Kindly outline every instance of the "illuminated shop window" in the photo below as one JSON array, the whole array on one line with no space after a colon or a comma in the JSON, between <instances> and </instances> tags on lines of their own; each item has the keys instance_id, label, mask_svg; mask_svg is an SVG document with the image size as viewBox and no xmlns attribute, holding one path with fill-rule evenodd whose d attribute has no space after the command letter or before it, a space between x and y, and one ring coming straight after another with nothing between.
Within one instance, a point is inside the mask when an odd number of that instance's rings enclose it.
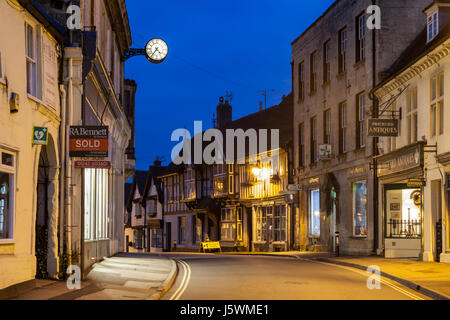
<instances>
[{"instance_id":1,"label":"illuminated shop window","mask_svg":"<svg viewBox=\"0 0 450 320\"><path fill-rule=\"evenodd\" d=\"M84 205L85 217L85 240L109 239L108 228L108 169L85 169L84 173L85 199Z\"/></svg>"},{"instance_id":2,"label":"illuminated shop window","mask_svg":"<svg viewBox=\"0 0 450 320\"><path fill-rule=\"evenodd\" d=\"M422 195L420 189L400 189L396 190L386 190L386 237L391 238L420 238L422 233L421 227L422 207Z\"/></svg>"},{"instance_id":3,"label":"illuminated shop window","mask_svg":"<svg viewBox=\"0 0 450 320\"><path fill-rule=\"evenodd\" d=\"M236 209L234 208L222 208L221 211L221 240L226 241L234 241L236 237Z\"/></svg>"},{"instance_id":4,"label":"illuminated shop window","mask_svg":"<svg viewBox=\"0 0 450 320\"><path fill-rule=\"evenodd\" d=\"M309 235L312 236L319 237L320 235L320 191L321 190L317 189L315 190L311 190L310 193L309 219Z\"/></svg>"},{"instance_id":5,"label":"illuminated shop window","mask_svg":"<svg viewBox=\"0 0 450 320\"><path fill-rule=\"evenodd\" d=\"M366 182L353 183L353 236L362 237L367 237L367 186Z\"/></svg>"}]
</instances>

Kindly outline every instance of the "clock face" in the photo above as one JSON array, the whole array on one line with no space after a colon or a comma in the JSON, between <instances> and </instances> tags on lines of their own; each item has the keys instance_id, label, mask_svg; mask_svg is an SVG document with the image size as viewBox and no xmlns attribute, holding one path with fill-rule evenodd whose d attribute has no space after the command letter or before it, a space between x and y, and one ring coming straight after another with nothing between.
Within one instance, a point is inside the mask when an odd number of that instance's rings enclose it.
<instances>
[{"instance_id":1,"label":"clock face","mask_svg":"<svg viewBox=\"0 0 450 320\"><path fill-rule=\"evenodd\" d=\"M145 48L146 52L146 56L149 61L153 63L160 63L164 61L167 56L168 52L168 47L165 41L161 39L157 38L150 40L147 44Z\"/></svg>"}]
</instances>

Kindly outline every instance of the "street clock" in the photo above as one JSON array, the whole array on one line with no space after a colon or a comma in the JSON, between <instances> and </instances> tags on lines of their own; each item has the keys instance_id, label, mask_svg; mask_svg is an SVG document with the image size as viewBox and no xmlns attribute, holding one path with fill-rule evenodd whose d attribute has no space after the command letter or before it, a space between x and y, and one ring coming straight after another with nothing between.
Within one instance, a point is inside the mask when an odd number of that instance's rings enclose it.
<instances>
[{"instance_id":1,"label":"street clock","mask_svg":"<svg viewBox=\"0 0 450 320\"><path fill-rule=\"evenodd\" d=\"M168 47L165 41L159 38L154 38L147 43L145 47L145 54L148 60L153 63L157 64L163 62L167 56L168 52Z\"/></svg>"}]
</instances>

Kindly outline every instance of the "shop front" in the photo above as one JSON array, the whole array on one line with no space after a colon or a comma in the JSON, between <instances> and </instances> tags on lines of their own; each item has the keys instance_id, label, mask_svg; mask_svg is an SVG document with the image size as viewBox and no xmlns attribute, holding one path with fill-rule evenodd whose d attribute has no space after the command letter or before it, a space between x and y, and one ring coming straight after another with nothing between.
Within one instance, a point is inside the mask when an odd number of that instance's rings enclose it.
<instances>
[{"instance_id":1,"label":"shop front","mask_svg":"<svg viewBox=\"0 0 450 320\"><path fill-rule=\"evenodd\" d=\"M423 223L424 219L423 212L423 198L425 184L424 167L424 143L421 142L416 144L405 147L394 152L377 157L378 169L377 173L380 180L380 199L382 204L380 208L383 225L383 232L382 236L384 249L384 256L387 258L421 258L423 253Z\"/></svg>"},{"instance_id":2,"label":"shop front","mask_svg":"<svg viewBox=\"0 0 450 320\"><path fill-rule=\"evenodd\" d=\"M291 225L292 205L286 202L284 198L279 200L260 202L252 204L253 222L253 233L252 250L258 252L274 252L287 251L291 249L291 237L292 233L289 226Z\"/></svg>"}]
</instances>

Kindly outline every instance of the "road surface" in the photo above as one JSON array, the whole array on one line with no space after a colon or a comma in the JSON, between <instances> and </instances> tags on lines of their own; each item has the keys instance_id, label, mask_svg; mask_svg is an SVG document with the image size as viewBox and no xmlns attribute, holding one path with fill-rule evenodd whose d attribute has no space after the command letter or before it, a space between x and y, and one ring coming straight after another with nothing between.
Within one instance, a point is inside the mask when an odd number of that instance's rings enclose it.
<instances>
[{"instance_id":1,"label":"road surface","mask_svg":"<svg viewBox=\"0 0 450 320\"><path fill-rule=\"evenodd\" d=\"M415 300L430 299L423 295L386 278L381 278L380 289L369 289L367 284L370 274L361 270L310 260L285 257L262 256L223 255L178 254L168 255L177 261L179 271L176 281L170 290L163 296L161 300Z\"/></svg>"}]
</instances>

